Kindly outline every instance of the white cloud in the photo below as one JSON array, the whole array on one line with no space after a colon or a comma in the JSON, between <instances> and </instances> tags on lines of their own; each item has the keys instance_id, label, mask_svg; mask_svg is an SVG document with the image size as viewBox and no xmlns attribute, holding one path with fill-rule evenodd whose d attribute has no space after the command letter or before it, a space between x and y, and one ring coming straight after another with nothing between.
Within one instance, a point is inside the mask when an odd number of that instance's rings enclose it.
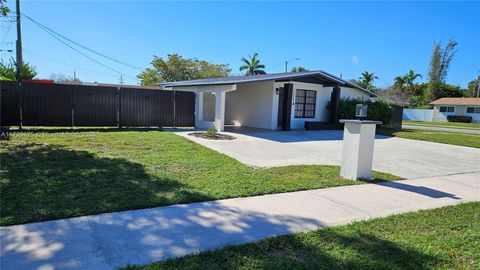
<instances>
[{"instance_id":1,"label":"white cloud","mask_svg":"<svg viewBox=\"0 0 480 270\"><path fill-rule=\"evenodd\" d=\"M354 55L353 57L352 55L352 62L357 65L359 64L359 57Z\"/></svg>"}]
</instances>

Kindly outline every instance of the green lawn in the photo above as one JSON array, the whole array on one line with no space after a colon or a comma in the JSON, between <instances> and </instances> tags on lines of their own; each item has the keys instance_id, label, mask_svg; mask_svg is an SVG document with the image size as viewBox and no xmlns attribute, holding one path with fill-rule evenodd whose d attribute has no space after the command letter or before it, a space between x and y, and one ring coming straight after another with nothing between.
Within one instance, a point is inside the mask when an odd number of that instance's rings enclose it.
<instances>
[{"instance_id":1,"label":"green lawn","mask_svg":"<svg viewBox=\"0 0 480 270\"><path fill-rule=\"evenodd\" d=\"M398 130L383 128L377 128L377 134L392 136L403 138L419 140L441 143L457 145L478 148L480 148L480 135L474 134L452 133L448 132L432 131L423 130L403 129L399 131Z\"/></svg>"},{"instance_id":2,"label":"green lawn","mask_svg":"<svg viewBox=\"0 0 480 270\"><path fill-rule=\"evenodd\" d=\"M419 121L407 120L403 120L403 123L411 125L420 125L435 126L448 127L463 128L476 129L480 129L480 124L467 123L453 122L435 122Z\"/></svg>"},{"instance_id":3,"label":"green lawn","mask_svg":"<svg viewBox=\"0 0 480 270\"><path fill-rule=\"evenodd\" d=\"M7 225L132 209L136 209L182 203L320 188L347 185L361 184L364 182L347 180L339 178L339 168L332 166L292 166L269 169L254 169L224 155L199 145L172 133L155 130L133 131L122 131L103 129L86 132L65 132L61 129L53 129L48 132L38 132L12 133L10 141L1 141L0 154L1 162L0 195L0 225ZM374 181L400 179L397 177L382 173L373 173Z\"/></svg>"},{"instance_id":4,"label":"green lawn","mask_svg":"<svg viewBox=\"0 0 480 270\"><path fill-rule=\"evenodd\" d=\"M246 244L165 261L142 267L125 267L130 270L139 269L159 270L174 269L311 269L480 269L480 203L476 202L454 206L369 220L336 227L332 227L306 233L300 233L270 238L256 243Z\"/></svg>"}]
</instances>

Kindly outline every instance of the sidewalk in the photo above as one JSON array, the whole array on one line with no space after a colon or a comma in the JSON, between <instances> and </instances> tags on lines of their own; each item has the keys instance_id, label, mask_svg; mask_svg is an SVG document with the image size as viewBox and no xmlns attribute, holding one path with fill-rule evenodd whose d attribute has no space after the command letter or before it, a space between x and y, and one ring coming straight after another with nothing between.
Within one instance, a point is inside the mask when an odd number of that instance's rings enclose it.
<instances>
[{"instance_id":1,"label":"sidewalk","mask_svg":"<svg viewBox=\"0 0 480 270\"><path fill-rule=\"evenodd\" d=\"M352 186L286 193L244 198L240 198L121 212L21 225L1 227L1 247L0 262L3 269L38 269L42 270L59 269L111 269L129 264L144 264L159 260L223 246L259 240L270 236L312 230L321 227L348 223L354 220L360 220L417 210L435 208L470 201L480 201L480 172L428 178Z\"/></svg>"},{"instance_id":2,"label":"sidewalk","mask_svg":"<svg viewBox=\"0 0 480 270\"><path fill-rule=\"evenodd\" d=\"M453 133L474 134L479 134L480 136L480 129L467 128L463 127L456 127L440 126L436 126L424 124L403 124L401 128L408 129L427 130L432 131L449 132Z\"/></svg>"}]
</instances>

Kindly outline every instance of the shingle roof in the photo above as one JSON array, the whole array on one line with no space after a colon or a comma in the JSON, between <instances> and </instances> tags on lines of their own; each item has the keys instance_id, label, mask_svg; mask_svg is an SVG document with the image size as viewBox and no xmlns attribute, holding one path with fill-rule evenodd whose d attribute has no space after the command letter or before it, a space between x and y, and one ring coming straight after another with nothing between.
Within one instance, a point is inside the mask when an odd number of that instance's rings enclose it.
<instances>
[{"instance_id":1,"label":"shingle roof","mask_svg":"<svg viewBox=\"0 0 480 270\"><path fill-rule=\"evenodd\" d=\"M466 98L441 98L430 103L432 105L480 105L480 98L468 98L464 97Z\"/></svg>"},{"instance_id":2,"label":"shingle roof","mask_svg":"<svg viewBox=\"0 0 480 270\"><path fill-rule=\"evenodd\" d=\"M233 76L218 78L213 78L193 80L160 83L159 85L165 87L197 86L208 85L237 84L261 81L276 80L292 80L311 77L316 77L329 82L338 84L341 86L345 86L354 88L365 92L373 96L377 96L376 94L366 89L352 83L346 81L333 75L323 71L308 71L304 72L298 72L276 73L259 75L247 76Z\"/></svg>"}]
</instances>

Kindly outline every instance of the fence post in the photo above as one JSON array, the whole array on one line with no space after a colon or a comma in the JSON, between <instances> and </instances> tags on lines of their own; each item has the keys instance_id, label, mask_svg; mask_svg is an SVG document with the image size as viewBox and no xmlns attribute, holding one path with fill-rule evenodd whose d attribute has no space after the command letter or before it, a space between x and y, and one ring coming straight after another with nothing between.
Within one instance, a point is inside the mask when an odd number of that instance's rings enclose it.
<instances>
[{"instance_id":1,"label":"fence post","mask_svg":"<svg viewBox=\"0 0 480 270\"><path fill-rule=\"evenodd\" d=\"M23 127L23 95L22 82L20 81L18 81L16 85L17 90L18 88L19 94L19 104L20 102L19 111L20 115L19 116L19 129L21 130Z\"/></svg>"},{"instance_id":2,"label":"fence post","mask_svg":"<svg viewBox=\"0 0 480 270\"><path fill-rule=\"evenodd\" d=\"M173 90L173 128L176 128L176 90Z\"/></svg>"},{"instance_id":3,"label":"fence post","mask_svg":"<svg viewBox=\"0 0 480 270\"><path fill-rule=\"evenodd\" d=\"M117 109L117 128L121 129L121 87L118 87L117 90L117 101L116 103L118 104Z\"/></svg>"},{"instance_id":4,"label":"fence post","mask_svg":"<svg viewBox=\"0 0 480 270\"><path fill-rule=\"evenodd\" d=\"M71 129L74 129L74 127L75 107L74 92L76 88L76 85L72 85L74 86L71 89Z\"/></svg>"}]
</instances>

